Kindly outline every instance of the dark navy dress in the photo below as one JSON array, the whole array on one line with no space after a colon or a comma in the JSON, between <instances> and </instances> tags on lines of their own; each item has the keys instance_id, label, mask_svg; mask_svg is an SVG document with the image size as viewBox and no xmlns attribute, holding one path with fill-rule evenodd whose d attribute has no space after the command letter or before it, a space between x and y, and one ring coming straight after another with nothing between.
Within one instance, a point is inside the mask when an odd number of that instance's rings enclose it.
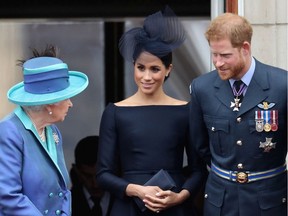
<instances>
[{"instance_id":1,"label":"dark navy dress","mask_svg":"<svg viewBox=\"0 0 288 216\"><path fill-rule=\"evenodd\" d=\"M131 197L126 196L125 191L128 184L133 183L142 185L161 169L167 170L178 186L173 191L178 192L184 188L190 191L191 197L195 194L202 180L204 167L200 165L195 153L189 144L188 138L189 124L188 126L189 104L176 106L168 105L128 106L120 107L110 103L106 108L102 117L100 129L100 144L98 153L98 168L97 179L101 185L115 196L115 201L112 210L111 216L123 216L152 215L157 214L149 210L141 212ZM156 215L174 216L192 215L186 211L183 204L163 211ZM190 178L185 178L182 173L183 169L183 159L185 147L190 168L192 174ZM190 213L193 207L192 205L187 208Z\"/></svg>"}]
</instances>

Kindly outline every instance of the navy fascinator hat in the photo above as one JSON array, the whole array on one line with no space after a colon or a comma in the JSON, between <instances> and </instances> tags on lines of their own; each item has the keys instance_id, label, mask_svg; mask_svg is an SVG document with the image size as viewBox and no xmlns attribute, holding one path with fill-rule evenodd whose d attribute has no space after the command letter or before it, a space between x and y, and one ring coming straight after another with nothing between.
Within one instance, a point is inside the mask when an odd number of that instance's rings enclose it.
<instances>
[{"instance_id":1,"label":"navy fascinator hat","mask_svg":"<svg viewBox=\"0 0 288 216\"><path fill-rule=\"evenodd\" d=\"M163 11L159 11L153 14L148 16L144 21L143 27L136 27L131 29L124 33L120 39L119 44L119 50L124 59L131 62L135 61L136 59L142 51L146 51L160 58L167 55L182 44L186 37L184 28L180 21L170 7L166 6Z\"/></svg>"}]
</instances>

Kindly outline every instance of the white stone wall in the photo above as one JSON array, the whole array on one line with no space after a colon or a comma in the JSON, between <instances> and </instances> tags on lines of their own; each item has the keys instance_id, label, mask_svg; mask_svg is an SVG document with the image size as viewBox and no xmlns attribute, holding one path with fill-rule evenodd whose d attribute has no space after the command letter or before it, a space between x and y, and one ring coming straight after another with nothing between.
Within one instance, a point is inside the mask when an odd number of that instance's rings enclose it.
<instances>
[{"instance_id":1,"label":"white stone wall","mask_svg":"<svg viewBox=\"0 0 288 216\"><path fill-rule=\"evenodd\" d=\"M4 22L6 21L0 23L0 66L1 64L0 71L0 119L4 116L9 112L15 108L14 104L8 102L6 94L10 87L18 82L23 80L22 72L20 67L16 66L17 59L21 58L22 54L22 50L21 38L22 36L20 27L11 22Z\"/></svg>"},{"instance_id":2,"label":"white stone wall","mask_svg":"<svg viewBox=\"0 0 288 216\"><path fill-rule=\"evenodd\" d=\"M288 5L287 0L244 0L244 15L250 22L253 26L254 32L252 43L252 54L259 60L265 63L280 67L288 70L288 16L287 11Z\"/></svg>"}]
</instances>

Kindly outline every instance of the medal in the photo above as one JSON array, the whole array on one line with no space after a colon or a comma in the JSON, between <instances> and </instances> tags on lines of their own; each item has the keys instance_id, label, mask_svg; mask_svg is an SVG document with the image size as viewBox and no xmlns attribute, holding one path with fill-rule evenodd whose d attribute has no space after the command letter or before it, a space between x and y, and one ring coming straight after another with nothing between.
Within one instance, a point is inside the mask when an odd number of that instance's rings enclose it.
<instances>
[{"instance_id":1,"label":"medal","mask_svg":"<svg viewBox=\"0 0 288 216\"><path fill-rule=\"evenodd\" d=\"M277 124L272 123L271 126L271 130L273 131L277 131L278 129L278 128Z\"/></svg>"},{"instance_id":2,"label":"medal","mask_svg":"<svg viewBox=\"0 0 288 216\"><path fill-rule=\"evenodd\" d=\"M278 129L278 122L277 124L278 120L278 111L276 110L272 110L272 119L271 130L273 131L277 131Z\"/></svg>"},{"instance_id":3,"label":"medal","mask_svg":"<svg viewBox=\"0 0 288 216\"><path fill-rule=\"evenodd\" d=\"M240 98L239 100L236 96L236 98L234 98L234 102L231 102L231 103L230 107L233 108L233 111L239 111L239 107L240 108L242 103L240 103Z\"/></svg>"},{"instance_id":4,"label":"medal","mask_svg":"<svg viewBox=\"0 0 288 216\"><path fill-rule=\"evenodd\" d=\"M270 122L270 117L271 111L266 110L262 112L264 113L264 131L267 132L271 131L271 126L269 122Z\"/></svg>"},{"instance_id":5,"label":"medal","mask_svg":"<svg viewBox=\"0 0 288 216\"><path fill-rule=\"evenodd\" d=\"M262 132L264 129L264 122L263 115L263 111L255 111L255 127L257 132Z\"/></svg>"},{"instance_id":6,"label":"medal","mask_svg":"<svg viewBox=\"0 0 288 216\"><path fill-rule=\"evenodd\" d=\"M272 138L266 138L266 141L264 142L260 142L259 148L263 148L264 150L264 152L270 152L271 149L275 149L276 147L276 143L274 143L272 142Z\"/></svg>"},{"instance_id":7,"label":"medal","mask_svg":"<svg viewBox=\"0 0 288 216\"><path fill-rule=\"evenodd\" d=\"M263 120L257 120L256 123L256 130L257 132L261 132L265 129L264 128Z\"/></svg>"},{"instance_id":8,"label":"medal","mask_svg":"<svg viewBox=\"0 0 288 216\"><path fill-rule=\"evenodd\" d=\"M260 104L256 105L263 110L259 111L255 111L256 131L261 132L264 130L265 132L276 131L278 130L278 111L276 110L267 110L275 106L275 103L270 103L265 101ZM264 118L264 122L260 120ZM263 126L263 130L262 128Z\"/></svg>"},{"instance_id":9,"label":"medal","mask_svg":"<svg viewBox=\"0 0 288 216\"><path fill-rule=\"evenodd\" d=\"M269 123L265 123L264 127L264 131L269 132L271 129L271 125Z\"/></svg>"},{"instance_id":10,"label":"medal","mask_svg":"<svg viewBox=\"0 0 288 216\"><path fill-rule=\"evenodd\" d=\"M240 81L235 81L233 85L233 88L232 88L234 96L234 102L231 102L231 103L230 107L233 108L233 111L239 111L239 107L240 109L242 102L241 104L241 100L243 96L243 94L247 87L240 79L241 83L239 87L238 85L239 90L237 91L235 83Z\"/></svg>"}]
</instances>

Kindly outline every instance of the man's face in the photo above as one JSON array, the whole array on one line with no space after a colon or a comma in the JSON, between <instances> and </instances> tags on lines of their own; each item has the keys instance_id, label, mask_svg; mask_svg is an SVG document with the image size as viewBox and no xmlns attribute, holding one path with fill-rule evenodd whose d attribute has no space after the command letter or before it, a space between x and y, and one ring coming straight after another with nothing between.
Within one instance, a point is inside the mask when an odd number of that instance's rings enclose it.
<instances>
[{"instance_id":1,"label":"man's face","mask_svg":"<svg viewBox=\"0 0 288 216\"><path fill-rule=\"evenodd\" d=\"M216 40L210 41L210 51L211 49L213 63L218 72L219 75L222 80L227 80L231 78L235 79L239 79L244 75L247 70L247 67L244 53L246 53L246 49L245 51L243 47L238 48L234 48L231 43L229 39L224 39L220 40Z\"/></svg>"}]
</instances>

